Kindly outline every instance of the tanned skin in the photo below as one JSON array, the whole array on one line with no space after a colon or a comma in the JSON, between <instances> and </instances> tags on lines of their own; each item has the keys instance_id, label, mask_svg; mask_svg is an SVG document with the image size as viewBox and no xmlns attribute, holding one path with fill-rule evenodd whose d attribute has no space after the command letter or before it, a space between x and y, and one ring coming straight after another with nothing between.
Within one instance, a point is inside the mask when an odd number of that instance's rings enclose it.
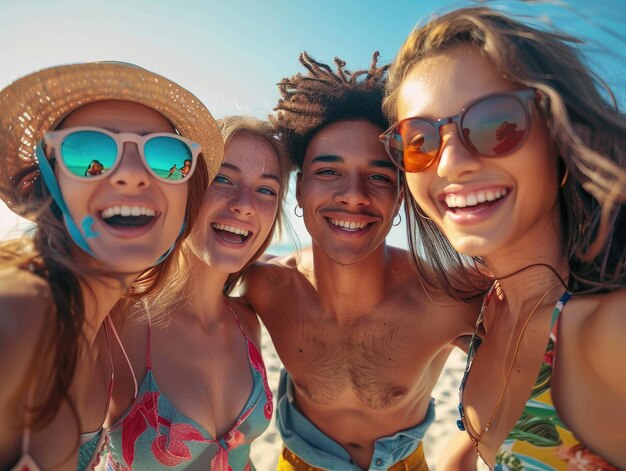
<instances>
[{"instance_id":1,"label":"tanned skin","mask_svg":"<svg viewBox=\"0 0 626 471\"><path fill-rule=\"evenodd\" d=\"M267 327L279 356L294 383L295 405L316 427L343 446L358 466L367 470L372 459L375 440L418 425L425 419L433 388L452 349L472 333L477 314L477 306L466 304L424 288L424 283L413 268L407 251L386 245L385 239L402 200L398 175L377 138L382 129L365 120L337 121L320 129L310 141L297 183L297 199L304 212L304 220L313 241L312 246L298 254L258 261L246 281L245 296Z\"/></svg>"}]
</instances>

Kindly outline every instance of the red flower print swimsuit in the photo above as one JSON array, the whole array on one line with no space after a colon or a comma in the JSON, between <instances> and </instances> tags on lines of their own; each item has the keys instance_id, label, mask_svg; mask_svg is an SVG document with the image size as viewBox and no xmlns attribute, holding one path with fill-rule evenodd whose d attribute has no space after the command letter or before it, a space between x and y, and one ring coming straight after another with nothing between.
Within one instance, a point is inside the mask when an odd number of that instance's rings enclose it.
<instances>
[{"instance_id":1,"label":"red flower print swimsuit","mask_svg":"<svg viewBox=\"0 0 626 471\"><path fill-rule=\"evenodd\" d=\"M267 380L265 368L260 352L246 335L233 311L233 314L246 343L253 384L249 397L242 411L229 432L218 438L213 438L200 424L178 412L174 405L160 391L152 371L150 359L150 334L148 334L148 346L146 356L147 372L137 391L134 401L124 415L108 430L110 451L106 463L107 471L169 469L173 470L196 469L215 471L245 471L254 469L249 459L250 443L265 431L269 424L273 410L272 396Z\"/></svg>"}]
</instances>

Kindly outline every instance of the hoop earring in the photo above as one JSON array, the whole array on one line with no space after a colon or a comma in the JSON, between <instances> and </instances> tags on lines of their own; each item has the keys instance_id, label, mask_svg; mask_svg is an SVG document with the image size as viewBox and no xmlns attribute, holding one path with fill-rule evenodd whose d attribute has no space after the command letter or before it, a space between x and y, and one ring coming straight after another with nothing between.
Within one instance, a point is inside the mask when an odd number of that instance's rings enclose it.
<instances>
[{"instance_id":1,"label":"hoop earring","mask_svg":"<svg viewBox=\"0 0 626 471\"><path fill-rule=\"evenodd\" d=\"M431 218L426 216L421 213L420 208L419 206L415 205L415 211L419 217L425 220L432 220Z\"/></svg>"},{"instance_id":2,"label":"hoop earring","mask_svg":"<svg viewBox=\"0 0 626 471\"><path fill-rule=\"evenodd\" d=\"M569 175L569 167L566 167L566 170L564 175L558 188L561 189L564 187L568 179Z\"/></svg>"},{"instance_id":3,"label":"hoop earring","mask_svg":"<svg viewBox=\"0 0 626 471\"><path fill-rule=\"evenodd\" d=\"M392 225L395 227L399 226L402 221L402 217L400 213L398 212L394 218L394 221ZM397 222L397 224L395 221L396 217L399 218Z\"/></svg>"},{"instance_id":4,"label":"hoop earring","mask_svg":"<svg viewBox=\"0 0 626 471\"><path fill-rule=\"evenodd\" d=\"M303 212L302 208L298 205L297 204L294 208L294 212L295 216L300 218L303 217ZM301 215L300 213L299 215L297 211L299 207L302 211Z\"/></svg>"}]
</instances>

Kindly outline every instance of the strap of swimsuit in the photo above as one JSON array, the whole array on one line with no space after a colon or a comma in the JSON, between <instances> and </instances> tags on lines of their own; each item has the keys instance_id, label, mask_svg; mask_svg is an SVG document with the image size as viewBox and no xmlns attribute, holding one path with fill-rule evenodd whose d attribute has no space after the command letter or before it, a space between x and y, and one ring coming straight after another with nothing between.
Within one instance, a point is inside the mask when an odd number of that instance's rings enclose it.
<instances>
[{"instance_id":1,"label":"strap of swimsuit","mask_svg":"<svg viewBox=\"0 0 626 471\"><path fill-rule=\"evenodd\" d=\"M248 337L243 329L239 320L236 314L228 302L226 297L223 297L224 304L225 304L232 314L242 334L246 340L249 340Z\"/></svg>"},{"instance_id":2,"label":"strap of swimsuit","mask_svg":"<svg viewBox=\"0 0 626 471\"><path fill-rule=\"evenodd\" d=\"M572 293L568 291L564 291L566 292L561 296L556 305L552 315L551 326L551 337L552 335L556 336L558 322L557 322L564 307L572 295Z\"/></svg>"},{"instance_id":3,"label":"strap of swimsuit","mask_svg":"<svg viewBox=\"0 0 626 471\"><path fill-rule=\"evenodd\" d=\"M573 293L566 291L560 298L555 306L552 316L551 324L551 328L549 336L553 343L553 350L555 358L553 360L553 367L556 363L556 354L557 334L559 323L560 315L565 305L571 297Z\"/></svg>"},{"instance_id":4,"label":"strap of swimsuit","mask_svg":"<svg viewBox=\"0 0 626 471\"><path fill-rule=\"evenodd\" d=\"M22 456L25 456L29 454L30 442L31 434L30 425L24 428L22 436ZM30 421L31 415L30 408L34 400L35 388L34 382L29 389L28 393L27 402L27 410L26 412L27 416L27 420Z\"/></svg>"},{"instance_id":5,"label":"strap of swimsuit","mask_svg":"<svg viewBox=\"0 0 626 471\"><path fill-rule=\"evenodd\" d=\"M103 325L106 341L107 347L107 351L109 359L111 370L111 377L108 388L106 405L105 410L103 421L100 427L100 431L102 429L106 420L111 402L112 399L115 375L113 358L110 343L109 337L106 320Z\"/></svg>"},{"instance_id":6,"label":"strap of swimsuit","mask_svg":"<svg viewBox=\"0 0 626 471\"><path fill-rule=\"evenodd\" d=\"M134 370L126 351L123 345L116 329L110 317L111 316L107 316L106 321L110 327L118 344L129 367L133 379L134 387L134 398L136 398L138 393L138 384Z\"/></svg>"},{"instance_id":7,"label":"strap of swimsuit","mask_svg":"<svg viewBox=\"0 0 626 471\"><path fill-rule=\"evenodd\" d=\"M146 366L148 370L151 370L151 319L148 313L147 317L148 321L148 333L147 338L146 359Z\"/></svg>"}]
</instances>

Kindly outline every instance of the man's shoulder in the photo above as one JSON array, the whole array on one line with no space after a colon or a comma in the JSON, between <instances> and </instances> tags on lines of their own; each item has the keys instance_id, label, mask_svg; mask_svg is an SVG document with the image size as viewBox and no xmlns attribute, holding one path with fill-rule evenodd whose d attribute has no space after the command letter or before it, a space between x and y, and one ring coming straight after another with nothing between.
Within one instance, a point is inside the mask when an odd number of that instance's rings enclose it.
<instances>
[{"instance_id":1,"label":"man's shoulder","mask_svg":"<svg viewBox=\"0 0 626 471\"><path fill-rule=\"evenodd\" d=\"M266 255L261 259L253 263L249 273L246 278L251 283L261 283L265 284L270 283L274 283L279 280L287 280L297 275L299 259L298 254L292 254L276 256L272 255Z\"/></svg>"},{"instance_id":2,"label":"man's shoulder","mask_svg":"<svg viewBox=\"0 0 626 471\"><path fill-rule=\"evenodd\" d=\"M302 287L307 283L302 263L306 253L302 251L286 255L276 256L268 255L255 262L245 276L243 286L243 295L261 316L262 313L259 309L275 307L275 300L280 299L275 295L280 294L281 305L289 304L289 299L293 298L296 303L297 293L303 291Z\"/></svg>"}]
</instances>

